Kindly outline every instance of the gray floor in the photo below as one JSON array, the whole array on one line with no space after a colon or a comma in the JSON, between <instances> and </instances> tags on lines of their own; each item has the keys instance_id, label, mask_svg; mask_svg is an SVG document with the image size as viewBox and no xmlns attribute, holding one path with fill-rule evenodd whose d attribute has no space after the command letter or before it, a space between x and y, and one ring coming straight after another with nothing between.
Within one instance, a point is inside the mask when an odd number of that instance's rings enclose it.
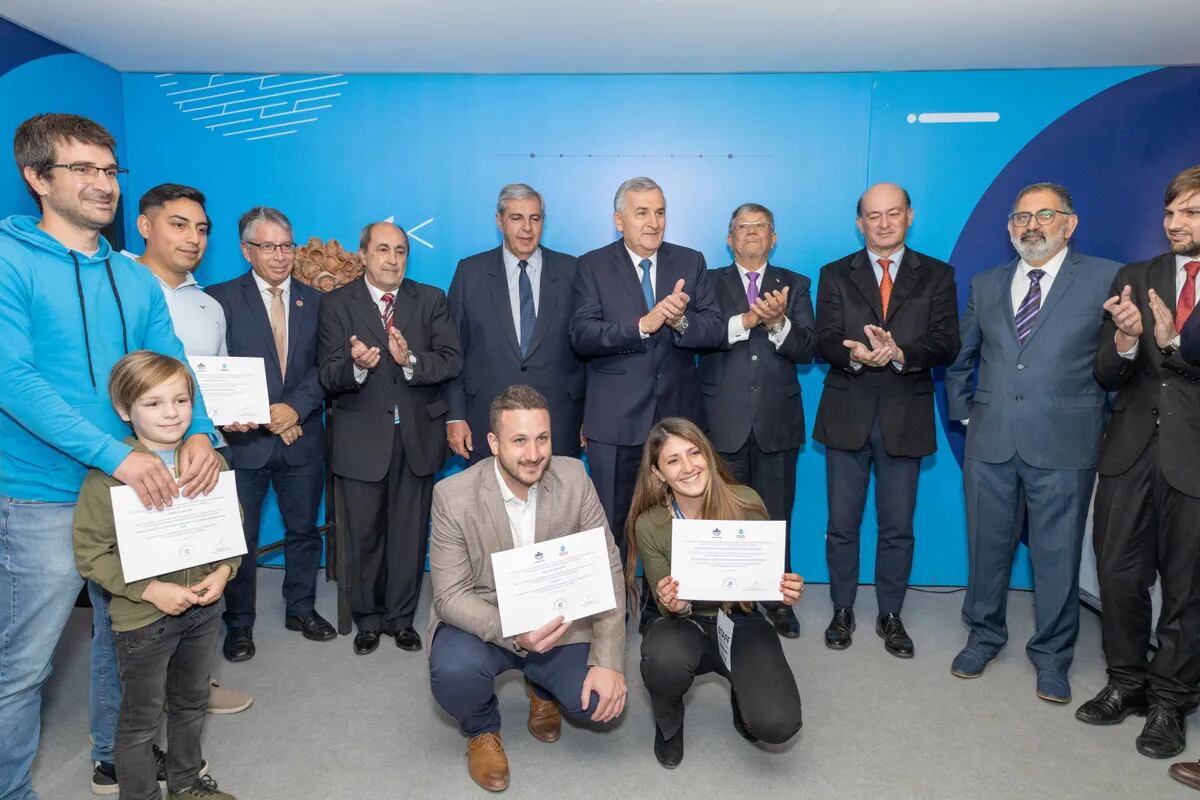
<instances>
[{"instance_id":1,"label":"gray floor","mask_svg":"<svg viewBox=\"0 0 1200 800\"><path fill-rule=\"evenodd\" d=\"M1200 798L1166 776L1167 764L1137 755L1133 743L1142 723L1136 717L1112 728L1093 728L1074 721L1072 711L1104 684L1097 616L1085 610L1073 678L1075 701L1064 707L1037 700L1033 673L1021 645L1031 632L1032 596L1021 592L1010 596L1013 645L977 681L956 680L947 668L965 636L958 615L962 594L910 593L904 617L917 646L917 658L905 662L886 655L869 622L874 599L870 586L861 591L858 606L863 618L853 646L843 653L825 649L820 638L830 610L826 587L814 586L798 610L804 633L784 645L804 698L805 726L797 740L778 748L749 745L732 730L725 682L711 677L699 680L688 697L686 758L678 770L665 771L654 762L648 701L637 671L637 635L632 634L626 660L631 692L623 723L605 735L567 726L558 744L539 744L523 729L527 704L516 672L502 679L498 692L507 721L504 734L512 772L510 797L575 798L880 798ZM241 715L208 718L204 751L220 784L244 800L294 798L483 798L466 773L463 739L429 694L425 655L404 653L386 641L368 658L353 655L349 636L330 643L311 643L282 627L281 572L261 570L256 659L236 666L219 659L215 672L224 683L254 692L256 703ZM89 612L76 610L56 656L55 674L47 685L43 740L33 779L44 800L80 800L91 797L86 693ZM335 600L331 585L322 583L317 605L332 620ZM1200 744L1194 739L1184 757L1200 757Z\"/></svg>"}]
</instances>

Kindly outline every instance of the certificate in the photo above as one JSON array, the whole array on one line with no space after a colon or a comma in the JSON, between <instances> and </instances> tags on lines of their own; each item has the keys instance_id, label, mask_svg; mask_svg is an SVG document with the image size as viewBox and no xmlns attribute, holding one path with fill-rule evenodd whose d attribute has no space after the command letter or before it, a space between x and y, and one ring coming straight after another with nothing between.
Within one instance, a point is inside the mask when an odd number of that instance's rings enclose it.
<instances>
[{"instance_id":1,"label":"certificate","mask_svg":"<svg viewBox=\"0 0 1200 800\"><path fill-rule=\"evenodd\" d=\"M786 545L786 523L782 521L762 521L696 520L674 519L672 528L671 575L679 584L678 598L686 600L721 601L780 601L782 597L779 587L784 569L784 549Z\"/></svg>"},{"instance_id":2,"label":"certificate","mask_svg":"<svg viewBox=\"0 0 1200 800\"><path fill-rule=\"evenodd\" d=\"M217 426L251 422L265 424L271 422L264 363L261 357L215 357L188 356L210 419Z\"/></svg>"},{"instance_id":3,"label":"certificate","mask_svg":"<svg viewBox=\"0 0 1200 800\"><path fill-rule=\"evenodd\" d=\"M131 486L118 486L110 489L119 552L124 580L128 583L246 554L247 550L241 519L233 470L220 473L217 485L210 494L189 499L182 496L173 499L172 505L159 510L145 508Z\"/></svg>"},{"instance_id":4,"label":"certificate","mask_svg":"<svg viewBox=\"0 0 1200 800\"><path fill-rule=\"evenodd\" d=\"M559 616L571 621L615 608L616 603L606 535L601 527L491 554L503 636L508 637L528 632L543 626Z\"/></svg>"}]
</instances>

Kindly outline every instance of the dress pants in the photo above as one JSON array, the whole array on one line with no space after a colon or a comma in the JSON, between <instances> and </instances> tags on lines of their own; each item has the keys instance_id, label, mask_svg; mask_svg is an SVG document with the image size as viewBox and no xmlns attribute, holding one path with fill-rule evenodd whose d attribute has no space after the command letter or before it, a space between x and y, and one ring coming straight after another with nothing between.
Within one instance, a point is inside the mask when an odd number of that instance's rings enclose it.
<instances>
[{"instance_id":1,"label":"dress pants","mask_svg":"<svg viewBox=\"0 0 1200 800\"><path fill-rule=\"evenodd\" d=\"M1124 690L1146 687L1152 704L1189 711L1197 706L1200 683L1200 499L1186 495L1167 484L1159 465L1157 433L1131 468L1118 476L1101 476L1095 499L1094 538L1102 612L1102 640L1110 681ZM1158 647L1152 661L1148 657L1152 615L1150 592L1157 574L1161 581L1162 605L1156 630Z\"/></svg>"},{"instance_id":2,"label":"dress pants","mask_svg":"<svg viewBox=\"0 0 1200 800\"><path fill-rule=\"evenodd\" d=\"M381 630L390 636L412 626L424 574L428 545L433 477L414 474L406 458L399 426L394 426L390 463L385 477L379 481L361 481L341 477L347 529L350 535L352 584L350 590L352 615L359 630Z\"/></svg>"},{"instance_id":3,"label":"dress pants","mask_svg":"<svg viewBox=\"0 0 1200 800\"><path fill-rule=\"evenodd\" d=\"M759 446L752 432L740 449L731 453L719 453L730 468L737 483L751 487L761 497L767 509L769 519L786 521L789 532L789 546L785 548L784 572L791 572L790 549L790 525L795 496L798 449L789 449L773 452L764 452Z\"/></svg>"},{"instance_id":4,"label":"dress pants","mask_svg":"<svg viewBox=\"0 0 1200 800\"><path fill-rule=\"evenodd\" d=\"M1016 455L1005 463L993 464L966 457L963 468L968 530L969 577L961 615L970 632L967 645L994 656L1007 642L1006 607L1014 554L1023 525L1020 516L1022 494L1029 521L1028 545L1033 569L1036 629L1025 648L1029 659L1038 669L1066 673L1071 665L1079 624L1078 582L1084 528L1096 471L1044 469L1029 465Z\"/></svg>"},{"instance_id":5,"label":"dress pants","mask_svg":"<svg viewBox=\"0 0 1200 800\"><path fill-rule=\"evenodd\" d=\"M243 567L229 583L225 591L226 609L223 619L228 627L253 627L256 617L256 552L258 548L262 507L268 486L274 487L285 528L284 550L285 570L282 592L287 615L302 615L314 609L317 576L323 551L323 540L316 523L323 488L325 471L323 460L301 465L289 465L284 459L284 444L277 439L271 455L263 468L242 470L235 465L235 479L243 514L243 526L248 551Z\"/></svg>"},{"instance_id":6,"label":"dress pants","mask_svg":"<svg viewBox=\"0 0 1200 800\"><path fill-rule=\"evenodd\" d=\"M590 474L620 553L623 565L627 560L627 545L625 533L626 523L634 492L643 449L642 445L632 446L616 445L588 440L587 452Z\"/></svg>"},{"instance_id":7,"label":"dress pants","mask_svg":"<svg viewBox=\"0 0 1200 800\"><path fill-rule=\"evenodd\" d=\"M829 517L826 538L827 561L830 574L830 588L833 605L852 609L856 597L859 578L860 548L860 529L872 463L875 470L875 497L878 528L875 580L879 614L900 614L910 575L914 547L913 518L921 459L917 457L893 457L886 452L877 414L864 447L854 451L826 447L827 486Z\"/></svg>"},{"instance_id":8,"label":"dress pants","mask_svg":"<svg viewBox=\"0 0 1200 800\"><path fill-rule=\"evenodd\" d=\"M667 739L673 738L683 724L685 696L697 675L715 672L729 680L747 730L764 742L775 744L789 740L801 727L801 703L796 683L773 626L761 615L735 610L729 614L735 625L730 657L732 670L727 670L718 652L716 617L696 616L691 618L665 617L651 622L643 638L641 650L641 670L644 683L650 694L655 723Z\"/></svg>"},{"instance_id":9,"label":"dress pants","mask_svg":"<svg viewBox=\"0 0 1200 800\"><path fill-rule=\"evenodd\" d=\"M554 699L567 714L582 722L587 721L595 709L597 697L593 692L586 707L581 706L582 687L588 671L589 644L583 643L560 645L543 654L531 653L523 657L510 650L482 640L470 633L442 622L435 633L430 655L430 676L432 692L439 705L457 721L463 733L469 737L500 730L501 718L494 689L496 677L508 670L521 670L542 699Z\"/></svg>"}]
</instances>

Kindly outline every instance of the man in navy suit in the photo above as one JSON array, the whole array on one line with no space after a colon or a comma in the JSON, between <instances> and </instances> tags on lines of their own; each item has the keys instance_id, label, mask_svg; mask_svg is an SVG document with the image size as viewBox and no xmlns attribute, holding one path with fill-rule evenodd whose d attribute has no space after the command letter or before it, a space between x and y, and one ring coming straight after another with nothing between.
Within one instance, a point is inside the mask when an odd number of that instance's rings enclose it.
<instances>
[{"instance_id":1,"label":"man in navy suit","mask_svg":"<svg viewBox=\"0 0 1200 800\"><path fill-rule=\"evenodd\" d=\"M587 383L583 426L591 475L624 561L626 554L626 522L645 439L654 422L666 417L682 416L706 427L696 367L696 351L719 347L725 335L725 325L700 252L663 241L666 224L666 204L662 190L651 178L635 177L620 184L614 199L614 223L623 238L579 257L574 288L574 311L570 326L570 344L587 363Z\"/></svg>"},{"instance_id":2,"label":"man in navy suit","mask_svg":"<svg viewBox=\"0 0 1200 800\"><path fill-rule=\"evenodd\" d=\"M545 211L543 197L527 184L515 183L502 187L497 203L496 223L503 238L503 245L460 261L448 291L449 310L458 328L463 357L463 368L460 376L446 385L450 409L446 436L451 450L473 464L491 455L487 441L490 403L512 385L522 384L534 387L547 399L555 423L552 448L553 454L579 458L585 379L584 366L571 348L568 335L576 259L540 245Z\"/></svg>"},{"instance_id":3,"label":"man in navy suit","mask_svg":"<svg viewBox=\"0 0 1200 800\"><path fill-rule=\"evenodd\" d=\"M252 269L238 278L209 287L208 293L222 305L226 318L229 356L262 357L266 372L271 420L266 426L238 425L226 428L243 516L243 524L250 560L257 550L262 505L268 486L274 486L285 528L285 575L282 588L286 604L285 626L315 641L329 641L337 635L332 625L314 610L315 586L323 544L315 522L323 489L325 444L322 412L324 393L317 376L317 322L321 292L291 279L296 254L291 223L280 210L256 206L239 219L241 250ZM256 653L251 631L255 621L256 569L242 569L226 588L224 656L232 662L248 660Z\"/></svg>"},{"instance_id":4,"label":"man in navy suit","mask_svg":"<svg viewBox=\"0 0 1200 800\"><path fill-rule=\"evenodd\" d=\"M945 374L950 416L967 424L964 478L968 524L969 575L962 615L970 630L966 645L953 661L952 674L962 678L977 678L1008 640L1005 613L1014 552L1027 510L1030 554L1034 573L1036 629L1025 650L1037 670L1036 691L1040 699L1065 704L1072 696L1067 675L1078 631L1078 582L1082 543L1103 431L1105 392L1092 370L1104 319L1103 305L1119 264L1079 253L1068 245L1078 223L1068 190L1053 183L1037 183L1020 190L1008 219L1008 232L1019 257L976 275L960 324L961 352Z\"/></svg>"}]
</instances>

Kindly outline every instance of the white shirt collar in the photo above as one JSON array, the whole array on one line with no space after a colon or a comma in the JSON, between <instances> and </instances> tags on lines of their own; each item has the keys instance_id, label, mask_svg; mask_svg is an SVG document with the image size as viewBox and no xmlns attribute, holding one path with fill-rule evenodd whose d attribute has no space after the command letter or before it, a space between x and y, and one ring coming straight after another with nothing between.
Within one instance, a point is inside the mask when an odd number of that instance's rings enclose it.
<instances>
[{"instance_id":1,"label":"white shirt collar","mask_svg":"<svg viewBox=\"0 0 1200 800\"><path fill-rule=\"evenodd\" d=\"M253 269L251 273L261 294L268 294L268 290L271 288L270 284L261 278ZM290 293L291 275L284 279L278 286L283 290L282 294L286 296Z\"/></svg>"},{"instance_id":2,"label":"white shirt collar","mask_svg":"<svg viewBox=\"0 0 1200 800\"><path fill-rule=\"evenodd\" d=\"M499 485L502 497L505 503L514 503L523 506L531 502L535 499L538 486L537 483L529 487L527 499L523 500L514 494L508 486L500 472L499 459L494 457L494 470L497 481Z\"/></svg>"},{"instance_id":3,"label":"white shirt collar","mask_svg":"<svg viewBox=\"0 0 1200 800\"><path fill-rule=\"evenodd\" d=\"M364 273L363 280L374 302L378 305L382 302L382 298L385 293L389 293L382 289L377 288L368 280ZM399 286L395 289L389 292L394 296L399 292Z\"/></svg>"},{"instance_id":4,"label":"white shirt collar","mask_svg":"<svg viewBox=\"0 0 1200 800\"><path fill-rule=\"evenodd\" d=\"M1052 258L1044 265L1040 267L1034 267L1030 265L1022 258L1020 261L1019 266L1022 276L1027 278L1030 271L1034 269L1042 269L1051 280L1055 279L1064 262L1069 249L1068 247L1064 247L1061 251Z\"/></svg>"},{"instance_id":5,"label":"white shirt collar","mask_svg":"<svg viewBox=\"0 0 1200 800\"><path fill-rule=\"evenodd\" d=\"M502 246L502 256L505 264L509 271L515 271L519 269L519 258L508 250L506 246ZM540 266L542 259L540 245L530 256L527 260L527 268L536 268Z\"/></svg>"},{"instance_id":6,"label":"white shirt collar","mask_svg":"<svg viewBox=\"0 0 1200 800\"><path fill-rule=\"evenodd\" d=\"M623 242L623 244L632 262L635 266L640 267L640 263L643 259L643 257L638 255L629 248L627 244ZM657 261L657 250L652 254L648 258L651 263L651 267L652 271L656 267Z\"/></svg>"},{"instance_id":7,"label":"white shirt collar","mask_svg":"<svg viewBox=\"0 0 1200 800\"><path fill-rule=\"evenodd\" d=\"M752 272L735 261L735 265L744 284L748 281L748 275ZM769 263L765 263L762 267L755 272L759 277L760 281Z\"/></svg>"},{"instance_id":8,"label":"white shirt collar","mask_svg":"<svg viewBox=\"0 0 1200 800\"><path fill-rule=\"evenodd\" d=\"M874 268L878 267L878 261L882 258L889 259L889 267L898 267L903 259L906 251L906 247L902 247L898 250L889 256L882 256L868 249L868 255L871 266Z\"/></svg>"},{"instance_id":9,"label":"white shirt collar","mask_svg":"<svg viewBox=\"0 0 1200 800\"><path fill-rule=\"evenodd\" d=\"M1187 256L1180 254L1175 254L1175 261L1177 272L1181 274L1186 274L1185 265L1193 261L1200 261L1200 256Z\"/></svg>"},{"instance_id":10,"label":"white shirt collar","mask_svg":"<svg viewBox=\"0 0 1200 800\"><path fill-rule=\"evenodd\" d=\"M160 277L144 263L141 256L135 254L127 250L122 250L120 254L129 258L140 265L145 266L158 281L165 291L178 291L190 286L195 286L202 289L195 278L193 273L189 272L184 280L178 286L173 287Z\"/></svg>"}]
</instances>

